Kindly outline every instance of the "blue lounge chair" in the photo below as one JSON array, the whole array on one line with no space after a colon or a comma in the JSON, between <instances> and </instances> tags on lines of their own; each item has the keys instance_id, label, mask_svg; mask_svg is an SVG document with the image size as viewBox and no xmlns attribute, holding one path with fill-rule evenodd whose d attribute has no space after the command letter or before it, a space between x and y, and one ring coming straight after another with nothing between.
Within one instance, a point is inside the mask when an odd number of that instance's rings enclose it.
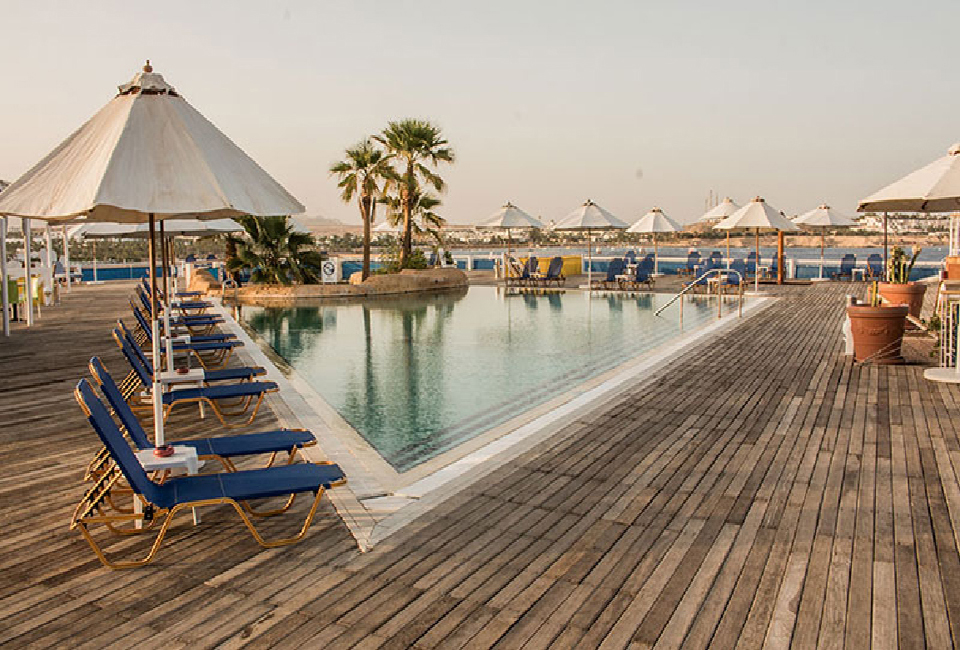
<instances>
[{"instance_id":1,"label":"blue lounge chair","mask_svg":"<svg viewBox=\"0 0 960 650\"><path fill-rule=\"evenodd\" d=\"M231 340L237 338L235 334L219 332L217 333L195 334L191 331L189 335L190 341L197 343L202 342L210 342ZM145 314L149 314L149 310L143 310L137 307L131 299L130 303L132 311L140 327L149 327L149 322ZM164 335L164 323L161 319L159 323L160 333ZM171 328L175 327L175 319L171 319Z\"/></svg>"},{"instance_id":2,"label":"blue lounge chair","mask_svg":"<svg viewBox=\"0 0 960 650\"><path fill-rule=\"evenodd\" d=\"M71 530L78 529L103 564L114 569L142 566L152 561L161 545L167 530L176 513L186 508L227 504L233 507L258 543L265 549L291 544L303 539L310 527L324 490L345 481L344 473L337 465L304 463L225 473L170 478L160 484L151 481L115 422L86 379L81 379L74 393L78 403L109 453L112 461L80 501L71 518ZM243 507L250 500L294 495L311 491L315 498L300 530L295 536L268 541L261 536ZM153 525L162 520L157 535L146 557L138 560L115 562L108 559L90 531L91 525L102 524L114 533L137 534L152 531ZM122 477L145 506L140 513L114 510L111 492L122 488L118 483ZM139 523L147 526L144 530L124 528L123 523Z\"/></svg>"},{"instance_id":3,"label":"blue lounge chair","mask_svg":"<svg viewBox=\"0 0 960 650\"><path fill-rule=\"evenodd\" d=\"M623 258L616 258L611 260L608 266L606 275L603 280L594 281L594 286L598 286L601 288L608 288L612 286L618 286L617 276L623 274L624 268Z\"/></svg>"},{"instance_id":4,"label":"blue lounge chair","mask_svg":"<svg viewBox=\"0 0 960 650\"><path fill-rule=\"evenodd\" d=\"M635 264L637 261L637 253L633 250L629 250L624 256L624 261L627 265L631 264Z\"/></svg>"},{"instance_id":5,"label":"blue lounge chair","mask_svg":"<svg viewBox=\"0 0 960 650\"><path fill-rule=\"evenodd\" d=\"M562 273L563 265L563 261L562 257L556 256L551 259L547 272L541 279L544 285L545 286L552 282L556 282L558 287L565 284L565 278Z\"/></svg>"},{"instance_id":6,"label":"blue lounge chair","mask_svg":"<svg viewBox=\"0 0 960 650\"><path fill-rule=\"evenodd\" d=\"M177 326L186 327L190 329L207 328L224 323L225 319L220 315L204 313L202 314L184 314L179 312L171 314L171 323ZM152 309L149 292L140 287L137 287L137 293L144 310L147 314L151 313ZM158 305L161 309L163 305L161 301Z\"/></svg>"},{"instance_id":7,"label":"blue lounge chair","mask_svg":"<svg viewBox=\"0 0 960 650\"><path fill-rule=\"evenodd\" d=\"M202 369L203 375L202 381L206 384L227 381L247 381L252 380L256 377L266 374L266 370L262 367L256 366L242 366L210 370ZM152 364L133 335L125 325L122 320L118 319L117 324L121 338L116 341L121 348L123 339L130 345L132 351L146 371L147 375L152 377L153 369Z\"/></svg>"},{"instance_id":8,"label":"blue lounge chair","mask_svg":"<svg viewBox=\"0 0 960 650\"><path fill-rule=\"evenodd\" d=\"M681 268L678 272L679 275L691 275L696 273L697 267L702 264L699 252L695 251L688 252L688 257L685 266Z\"/></svg>"},{"instance_id":9,"label":"blue lounge chair","mask_svg":"<svg viewBox=\"0 0 960 650\"><path fill-rule=\"evenodd\" d=\"M526 274L531 283L536 283L540 276L539 265L539 261L537 257L531 255L527 260L525 266Z\"/></svg>"},{"instance_id":10,"label":"blue lounge chair","mask_svg":"<svg viewBox=\"0 0 960 650\"><path fill-rule=\"evenodd\" d=\"M267 467L274 463L278 453L286 453L288 465L295 460L299 449L317 444L313 434L305 430L280 429L266 432L177 441L178 445L193 447L201 458L214 458L219 460L227 471L237 471L230 458L241 456L271 454ZM146 433L124 397L120 389L98 357L92 357L89 363L89 368L101 391L132 442L139 449L147 449L153 446Z\"/></svg>"},{"instance_id":11,"label":"blue lounge chair","mask_svg":"<svg viewBox=\"0 0 960 650\"><path fill-rule=\"evenodd\" d=\"M194 299L194 300L173 301L170 306L175 309L185 310L204 310L214 305L212 302ZM177 296L187 297L188 298L203 295L199 292L178 292ZM148 280L145 276L142 280L142 286L148 297L151 288ZM166 296L161 288L157 286L157 294L158 300L163 304L166 300Z\"/></svg>"},{"instance_id":12,"label":"blue lounge chair","mask_svg":"<svg viewBox=\"0 0 960 650\"><path fill-rule=\"evenodd\" d=\"M649 289L653 289L654 281L652 275L644 263L638 263L636 267L634 277L622 284L622 288L629 289L639 290L642 285L647 287Z\"/></svg>"},{"instance_id":13,"label":"blue lounge chair","mask_svg":"<svg viewBox=\"0 0 960 650\"><path fill-rule=\"evenodd\" d=\"M722 255L720 251L713 251L709 258L709 262L712 268L722 268L724 264Z\"/></svg>"},{"instance_id":14,"label":"blue lounge chair","mask_svg":"<svg viewBox=\"0 0 960 650\"><path fill-rule=\"evenodd\" d=\"M757 273L757 262L758 258L756 252L750 252L746 259L745 263L745 267L746 273L748 278L753 278Z\"/></svg>"},{"instance_id":15,"label":"blue lounge chair","mask_svg":"<svg viewBox=\"0 0 960 650\"><path fill-rule=\"evenodd\" d=\"M746 279L746 266L743 258L732 261L730 269L739 273L723 273L723 285L724 290L739 291L743 289L743 283Z\"/></svg>"},{"instance_id":16,"label":"blue lounge chair","mask_svg":"<svg viewBox=\"0 0 960 650\"><path fill-rule=\"evenodd\" d=\"M880 254L874 253L869 255L866 261L867 267L867 274L870 279L875 280L882 279L884 274L883 264L883 260Z\"/></svg>"},{"instance_id":17,"label":"blue lounge chair","mask_svg":"<svg viewBox=\"0 0 960 650\"><path fill-rule=\"evenodd\" d=\"M175 341L172 346L174 352L181 352L192 354L205 369L210 369L223 367L235 347L243 346L243 342L235 340L221 340L193 341L191 337L183 337L182 340ZM135 339L138 343L144 345L152 345L152 332L150 324L139 310L134 309L134 315L139 325ZM161 345L161 354L165 353L166 345Z\"/></svg>"},{"instance_id":18,"label":"blue lounge chair","mask_svg":"<svg viewBox=\"0 0 960 650\"><path fill-rule=\"evenodd\" d=\"M269 381L247 381L233 384L184 388L175 388L162 394L163 417L165 421L174 407L186 403L203 403L209 405L224 426L232 428L246 426L252 423L262 404L265 394L278 391L277 383ZM125 340L120 329L114 329L113 336L120 344L124 356L132 368L139 383L125 381L125 397L133 408L144 410L152 409L151 403L140 399L139 392L152 385L152 375L142 363L129 342ZM249 417L236 423L229 422L227 418L244 417L249 411Z\"/></svg>"},{"instance_id":19,"label":"blue lounge chair","mask_svg":"<svg viewBox=\"0 0 960 650\"><path fill-rule=\"evenodd\" d=\"M185 262L190 263L194 263L198 260L194 254L188 254L186 258L185 257Z\"/></svg>"},{"instance_id":20,"label":"blue lounge chair","mask_svg":"<svg viewBox=\"0 0 960 650\"><path fill-rule=\"evenodd\" d=\"M856 266L856 255L848 253L844 255L840 262L839 271L831 275L834 280L840 280L844 278L849 278L852 282L853 270Z\"/></svg>"}]
</instances>

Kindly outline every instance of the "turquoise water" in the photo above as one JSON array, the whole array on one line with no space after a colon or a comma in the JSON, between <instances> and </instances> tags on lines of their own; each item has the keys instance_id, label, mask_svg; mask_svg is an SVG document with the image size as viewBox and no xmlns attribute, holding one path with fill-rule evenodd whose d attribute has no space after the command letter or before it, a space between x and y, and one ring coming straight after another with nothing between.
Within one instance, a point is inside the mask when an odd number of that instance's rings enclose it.
<instances>
[{"instance_id":1,"label":"turquoise water","mask_svg":"<svg viewBox=\"0 0 960 650\"><path fill-rule=\"evenodd\" d=\"M278 308L244 307L241 316L398 471L405 471L568 390L589 379L681 335L678 303L656 318L653 311L670 299L667 294L602 295L579 292L509 295L493 287L473 287L462 292L374 299L356 302ZM716 319L716 300L688 295L683 309L684 329L689 330Z\"/></svg>"}]
</instances>

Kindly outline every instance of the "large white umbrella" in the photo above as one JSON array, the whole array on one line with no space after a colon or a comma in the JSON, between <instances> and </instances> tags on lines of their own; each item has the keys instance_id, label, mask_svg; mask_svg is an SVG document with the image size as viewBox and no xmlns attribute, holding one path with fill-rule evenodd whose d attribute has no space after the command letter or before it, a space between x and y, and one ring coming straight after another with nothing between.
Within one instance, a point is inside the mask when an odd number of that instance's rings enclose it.
<instances>
[{"instance_id":1,"label":"large white umbrella","mask_svg":"<svg viewBox=\"0 0 960 650\"><path fill-rule=\"evenodd\" d=\"M948 149L947 155L938 159L898 180L859 202L857 212L883 212L884 246L884 270L887 266L887 212L950 212L960 210L960 142Z\"/></svg>"},{"instance_id":2,"label":"large white umbrella","mask_svg":"<svg viewBox=\"0 0 960 650\"><path fill-rule=\"evenodd\" d=\"M761 229L771 229L784 232L793 232L798 231L799 227L782 215L780 211L771 206L762 198L757 196L750 202L713 227L722 230L747 229L754 229L757 261L758 267L760 262L759 245L759 234ZM755 269L755 292L759 292L759 269Z\"/></svg>"},{"instance_id":3,"label":"large white umbrella","mask_svg":"<svg viewBox=\"0 0 960 650\"><path fill-rule=\"evenodd\" d=\"M730 198L726 197L718 204L709 210L697 220L697 223L718 223L736 212L741 207ZM726 232L726 251L727 269L730 265L730 232Z\"/></svg>"},{"instance_id":4,"label":"large white umbrella","mask_svg":"<svg viewBox=\"0 0 960 650\"><path fill-rule=\"evenodd\" d=\"M627 229L628 233L652 233L655 251L655 263L654 274L659 276L658 257L658 246L657 233L663 233L678 232L682 230L682 227L663 213L659 207L655 207L647 213Z\"/></svg>"},{"instance_id":5,"label":"large white umbrella","mask_svg":"<svg viewBox=\"0 0 960 650\"><path fill-rule=\"evenodd\" d=\"M628 225L589 199L587 201L556 224L553 229L559 231L586 231L588 235L588 290L592 284L592 231L624 230Z\"/></svg>"},{"instance_id":6,"label":"large white umbrella","mask_svg":"<svg viewBox=\"0 0 960 650\"><path fill-rule=\"evenodd\" d=\"M87 221L106 221L150 224L152 233L155 221L188 214L203 218L303 213L304 207L227 137L191 106L148 63L129 83L119 86L119 93L78 130L0 194L0 214L62 222L85 214ZM152 284L153 397L156 445L164 445L160 377L160 343L156 289L157 260L155 238L150 236L150 273Z\"/></svg>"},{"instance_id":7,"label":"large white umbrella","mask_svg":"<svg viewBox=\"0 0 960 650\"><path fill-rule=\"evenodd\" d=\"M476 226L478 229L501 230L506 230L508 241L507 254L509 257L511 250L511 231L515 229L529 229L533 228L544 229L544 224L508 201L491 216ZM509 265L506 269L506 276L509 277Z\"/></svg>"},{"instance_id":8,"label":"large white umbrella","mask_svg":"<svg viewBox=\"0 0 960 650\"><path fill-rule=\"evenodd\" d=\"M816 228L820 228L821 242L821 251L819 273L819 279L823 280L825 237L826 228L838 228L855 226L855 222L851 219L839 213L826 204L822 204L816 208L795 218L793 223L807 227Z\"/></svg>"}]
</instances>

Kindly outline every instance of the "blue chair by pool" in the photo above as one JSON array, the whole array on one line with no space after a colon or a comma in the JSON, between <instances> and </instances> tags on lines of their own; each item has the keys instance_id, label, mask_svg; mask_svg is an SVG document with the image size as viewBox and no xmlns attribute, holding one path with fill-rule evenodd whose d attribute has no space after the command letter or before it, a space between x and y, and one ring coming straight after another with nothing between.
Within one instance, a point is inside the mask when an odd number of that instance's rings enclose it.
<instances>
[{"instance_id":1,"label":"blue chair by pool","mask_svg":"<svg viewBox=\"0 0 960 650\"><path fill-rule=\"evenodd\" d=\"M685 265L678 270L678 275L691 275L697 272L697 267L702 264L699 252L695 251L690 251Z\"/></svg>"},{"instance_id":2,"label":"blue chair by pool","mask_svg":"<svg viewBox=\"0 0 960 650\"><path fill-rule=\"evenodd\" d=\"M884 274L883 260L880 254L874 253L869 255L866 261L868 278L874 280L881 280Z\"/></svg>"},{"instance_id":3,"label":"blue chair by pool","mask_svg":"<svg viewBox=\"0 0 960 650\"><path fill-rule=\"evenodd\" d=\"M199 310L211 307L213 303L206 301L193 299L193 300L174 301L170 306L175 309ZM189 298L195 298L203 294L198 291L186 291L175 294L178 296ZM151 289L150 283L145 275L141 280L141 286L149 298L149 293ZM157 292L158 299L162 304L166 299L163 290L158 285Z\"/></svg>"},{"instance_id":4,"label":"blue chair by pool","mask_svg":"<svg viewBox=\"0 0 960 650\"><path fill-rule=\"evenodd\" d=\"M709 262L712 268L721 268L723 265L723 257L720 251L713 251L709 258Z\"/></svg>"},{"instance_id":5,"label":"blue chair by pool","mask_svg":"<svg viewBox=\"0 0 960 650\"><path fill-rule=\"evenodd\" d=\"M744 259L738 259L731 262L730 270L737 272L723 273L723 285L724 290L736 291L740 291L743 287L746 277L746 265Z\"/></svg>"},{"instance_id":6,"label":"blue chair by pool","mask_svg":"<svg viewBox=\"0 0 960 650\"><path fill-rule=\"evenodd\" d=\"M185 262L190 263L194 263L198 260L197 259L195 255L191 253L185 258Z\"/></svg>"},{"instance_id":7,"label":"blue chair by pool","mask_svg":"<svg viewBox=\"0 0 960 650\"><path fill-rule=\"evenodd\" d=\"M652 289L654 285L654 280L651 273L645 265L639 262L636 267L634 277L622 283L621 288L639 290L641 286L645 286L649 289Z\"/></svg>"},{"instance_id":8,"label":"blue chair by pool","mask_svg":"<svg viewBox=\"0 0 960 650\"><path fill-rule=\"evenodd\" d=\"M563 261L562 257L556 256L551 259L547 272L541 279L545 287L552 282L556 282L557 286L562 286L565 282L565 278L562 272L563 266Z\"/></svg>"},{"instance_id":9,"label":"blue chair by pool","mask_svg":"<svg viewBox=\"0 0 960 650\"><path fill-rule=\"evenodd\" d=\"M623 274L624 268L623 258L615 258L609 262L605 278L602 280L597 280L593 282L593 285L600 288L611 288L619 285L618 284L617 276Z\"/></svg>"},{"instance_id":10,"label":"blue chair by pool","mask_svg":"<svg viewBox=\"0 0 960 650\"><path fill-rule=\"evenodd\" d=\"M840 280L846 278L852 281L853 270L856 266L856 255L848 253L844 255L840 262L840 264L838 272L832 274L833 280Z\"/></svg>"},{"instance_id":11,"label":"blue chair by pool","mask_svg":"<svg viewBox=\"0 0 960 650\"><path fill-rule=\"evenodd\" d=\"M225 321L223 317L215 314L201 313L202 314L182 313L171 313L171 323L179 326L190 327L205 327L214 324L221 324ZM152 309L149 290L137 286L136 292L144 309L145 313L150 313ZM163 305L162 301L158 301L158 307L162 309Z\"/></svg>"},{"instance_id":12,"label":"blue chair by pool","mask_svg":"<svg viewBox=\"0 0 960 650\"><path fill-rule=\"evenodd\" d=\"M750 252L747 257L745 261L745 267L748 278L753 278L757 273L757 262L758 258L756 252Z\"/></svg>"},{"instance_id":13,"label":"blue chair by pool","mask_svg":"<svg viewBox=\"0 0 960 650\"><path fill-rule=\"evenodd\" d=\"M247 381L252 380L256 377L266 374L266 370L262 367L256 366L241 366L212 370L202 369L204 383L228 381ZM129 343L132 351L146 371L147 377L152 377L153 367L151 362L135 339L133 335L125 325L122 320L118 318L117 323L122 340L116 340L122 350L122 341Z\"/></svg>"},{"instance_id":14,"label":"blue chair by pool","mask_svg":"<svg viewBox=\"0 0 960 650\"><path fill-rule=\"evenodd\" d=\"M214 333L215 327L225 321L200 317L195 319L170 318L171 329L181 328L186 329L193 341L221 341L237 338L235 334L218 332ZM140 326L147 321L147 316L150 312L149 305L140 310L131 298L130 301L131 310ZM162 319L159 323L160 332L164 334L164 323Z\"/></svg>"},{"instance_id":15,"label":"blue chair by pool","mask_svg":"<svg viewBox=\"0 0 960 650\"><path fill-rule=\"evenodd\" d=\"M213 458L219 460L227 471L238 471L230 459L234 457L267 454L271 454L267 467L273 465L278 453L286 453L288 465L296 459L298 450L317 444L313 434L305 430L280 429L274 431L178 441L178 445L193 447L201 458ZM153 446L146 433L124 397L120 389L98 357L92 357L89 363L89 368L101 391L132 442L139 449L147 449Z\"/></svg>"},{"instance_id":16,"label":"blue chair by pool","mask_svg":"<svg viewBox=\"0 0 960 650\"><path fill-rule=\"evenodd\" d=\"M166 532L175 515L185 508L226 504L233 507L255 539L262 547L269 548L292 544L303 539L310 527L324 490L345 481L344 472L335 464L303 463L226 473L208 474L170 478L159 484L152 481L129 446L119 428L86 379L81 379L74 393L78 403L110 455L112 461L82 498L71 518L70 530L78 529L103 564L114 569L142 566L152 561L163 541ZM299 532L295 536L269 541L264 539L253 524L244 507L251 500L295 495L312 491L315 497ZM123 534L149 533L160 520L157 536L145 558L131 561L111 561L105 554L91 532L91 525L106 525L110 531ZM121 477L145 507L139 513L115 510L112 492L128 489L120 483ZM145 525L145 529L125 528L124 523Z\"/></svg>"},{"instance_id":17,"label":"blue chair by pool","mask_svg":"<svg viewBox=\"0 0 960 650\"><path fill-rule=\"evenodd\" d=\"M637 253L633 250L629 250L624 256L624 260L625 264L632 264L636 263L637 259Z\"/></svg>"},{"instance_id":18,"label":"blue chair by pool","mask_svg":"<svg viewBox=\"0 0 960 650\"><path fill-rule=\"evenodd\" d=\"M173 408L183 403L202 403L210 406L223 426L232 428L246 426L252 423L262 404L265 394L278 391L277 383L269 381L246 381L244 382L212 386L205 384L199 387L177 388L164 392L162 396L163 419L166 420ZM125 398L132 407L141 410L149 410L153 407L148 398L140 398L140 392L152 385L152 376L147 367L143 365L132 346L124 337L120 329L114 329L113 336L120 345L123 354L134 372L136 380L124 382L125 388ZM227 418L246 417L246 419L231 423Z\"/></svg>"},{"instance_id":19,"label":"blue chair by pool","mask_svg":"<svg viewBox=\"0 0 960 650\"><path fill-rule=\"evenodd\" d=\"M236 340L206 340L194 341L190 336L189 340L175 341L172 346L174 352L182 352L193 355L205 369L214 369L225 365L234 348L243 346L243 342ZM152 345L152 330L150 324L138 309L134 309L134 314L139 326L134 339L140 344L146 346ZM161 345L161 353L165 353L166 345Z\"/></svg>"}]
</instances>

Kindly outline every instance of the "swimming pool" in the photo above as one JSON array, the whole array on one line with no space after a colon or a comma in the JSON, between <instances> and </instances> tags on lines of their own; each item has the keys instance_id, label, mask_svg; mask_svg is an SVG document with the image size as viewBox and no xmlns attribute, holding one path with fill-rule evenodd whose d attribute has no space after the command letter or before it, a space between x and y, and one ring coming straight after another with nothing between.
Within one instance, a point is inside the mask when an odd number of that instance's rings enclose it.
<instances>
[{"instance_id":1,"label":"swimming pool","mask_svg":"<svg viewBox=\"0 0 960 650\"><path fill-rule=\"evenodd\" d=\"M582 292L510 293L494 287L474 287L458 292L286 307L243 307L242 318L398 472L406 471L585 382L692 329L716 320L716 298L685 296L682 330L677 302L657 318L653 312L671 298L665 294L608 295Z\"/></svg>"}]
</instances>

